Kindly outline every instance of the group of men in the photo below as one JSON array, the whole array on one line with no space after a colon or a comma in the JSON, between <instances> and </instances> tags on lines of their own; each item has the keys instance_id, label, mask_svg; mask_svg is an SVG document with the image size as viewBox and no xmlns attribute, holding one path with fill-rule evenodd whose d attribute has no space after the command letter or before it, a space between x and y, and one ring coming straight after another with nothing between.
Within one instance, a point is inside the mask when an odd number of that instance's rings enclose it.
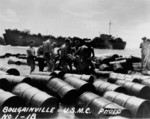
<instances>
[{"instance_id":1,"label":"group of men","mask_svg":"<svg viewBox=\"0 0 150 119\"><path fill-rule=\"evenodd\" d=\"M94 48L92 47L91 42L82 42L78 40L74 41L71 41L68 37L67 39L66 37L65 42L62 46L58 48L57 53L54 52L54 48L55 49L57 45L54 41L53 39L49 39L44 42L43 43L38 49L37 52L37 56L35 56L35 49L33 48L34 44L33 40L32 42L31 40L30 45L28 49L27 50L27 60L28 64L31 68L30 73L34 71L35 69L35 59L37 59L39 68L39 71L43 71L44 70L45 62L46 62L48 68L47 71L51 72L55 70L55 69L59 69L67 72L86 73L86 74L91 73L94 71L94 66L92 60L95 56L94 52Z\"/></svg>"}]
</instances>

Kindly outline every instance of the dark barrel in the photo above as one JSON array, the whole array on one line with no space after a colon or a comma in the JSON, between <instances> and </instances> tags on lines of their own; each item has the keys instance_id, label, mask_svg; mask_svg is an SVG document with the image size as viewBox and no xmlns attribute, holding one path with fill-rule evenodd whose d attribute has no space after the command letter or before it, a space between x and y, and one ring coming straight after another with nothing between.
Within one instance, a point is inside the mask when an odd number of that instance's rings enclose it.
<instances>
[{"instance_id":1,"label":"dark barrel","mask_svg":"<svg viewBox=\"0 0 150 119\"><path fill-rule=\"evenodd\" d=\"M150 112L149 114L150 106L150 102L147 100L135 97L136 96L129 96L122 93L112 92L114 91L109 91L104 94L104 98L105 98L113 102L118 104L119 105L124 107L130 110L134 118L150 118Z\"/></svg>"},{"instance_id":2,"label":"dark barrel","mask_svg":"<svg viewBox=\"0 0 150 119\"><path fill-rule=\"evenodd\" d=\"M19 76L20 74L20 73L16 68L12 68L0 67L0 70L5 72L11 75L14 75Z\"/></svg>"},{"instance_id":3,"label":"dark barrel","mask_svg":"<svg viewBox=\"0 0 150 119\"><path fill-rule=\"evenodd\" d=\"M11 89L9 81L4 78L0 78L0 89L4 89L6 91L10 91Z\"/></svg>"},{"instance_id":4,"label":"dark barrel","mask_svg":"<svg viewBox=\"0 0 150 119\"><path fill-rule=\"evenodd\" d=\"M56 73L59 78L63 78L66 72L58 70L54 70L56 71L53 71L53 73Z\"/></svg>"},{"instance_id":5,"label":"dark barrel","mask_svg":"<svg viewBox=\"0 0 150 119\"><path fill-rule=\"evenodd\" d=\"M117 80L116 83L117 84L120 86L124 87L127 91L128 94L131 95L132 95L146 99L150 99L150 95L149 91L150 93L150 88L147 86L140 84L136 83L123 80Z\"/></svg>"},{"instance_id":6,"label":"dark barrel","mask_svg":"<svg viewBox=\"0 0 150 119\"><path fill-rule=\"evenodd\" d=\"M79 108L83 108L85 109L89 108L93 116L94 115L96 117L102 118L102 117L106 116L106 114L101 112L101 109L116 109L121 110L121 113L119 115L127 117L131 117L131 115L130 111L110 101L101 97L100 97L97 95L91 92L86 92L81 95L80 96L77 101L77 106L81 107ZM109 115L108 113L107 117Z\"/></svg>"},{"instance_id":7,"label":"dark barrel","mask_svg":"<svg viewBox=\"0 0 150 119\"><path fill-rule=\"evenodd\" d=\"M112 69L109 65L105 64L101 64L99 67L100 70L103 71L112 71Z\"/></svg>"},{"instance_id":8,"label":"dark barrel","mask_svg":"<svg viewBox=\"0 0 150 119\"><path fill-rule=\"evenodd\" d=\"M41 84L45 84L43 85L47 84L50 79L54 77L53 76L41 75L37 75L32 74L28 75L25 75L25 77L29 78L34 82L36 83L37 82Z\"/></svg>"},{"instance_id":9,"label":"dark barrel","mask_svg":"<svg viewBox=\"0 0 150 119\"><path fill-rule=\"evenodd\" d=\"M114 91L119 92L126 93L126 89L120 86L106 82L107 81L97 80L93 83L95 87L98 94L102 95L107 91Z\"/></svg>"},{"instance_id":10,"label":"dark barrel","mask_svg":"<svg viewBox=\"0 0 150 119\"><path fill-rule=\"evenodd\" d=\"M109 76L111 72L112 71L101 71L98 69L94 69L94 75L98 77L109 77Z\"/></svg>"},{"instance_id":11,"label":"dark barrel","mask_svg":"<svg viewBox=\"0 0 150 119\"><path fill-rule=\"evenodd\" d=\"M53 113L41 112L37 112L36 114L38 118L48 117L56 113L56 112L59 107L59 103L57 99L57 98L54 97L40 90L25 83L21 83L17 85L16 85L12 91L15 94L21 97L25 102L26 106L31 107L31 108L34 107L38 107L42 109L56 108L55 109ZM18 90L19 89L21 90Z\"/></svg>"},{"instance_id":12,"label":"dark barrel","mask_svg":"<svg viewBox=\"0 0 150 119\"><path fill-rule=\"evenodd\" d=\"M29 80L31 79L23 76L21 76L7 75L0 75L0 80L2 78L6 79L9 83L11 87L12 87L24 81L25 80Z\"/></svg>"},{"instance_id":13,"label":"dark barrel","mask_svg":"<svg viewBox=\"0 0 150 119\"><path fill-rule=\"evenodd\" d=\"M35 71L30 74L35 75L39 75L52 76L57 76L57 73L53 72L44 72L40 71L36 72Z\"/></svg>"},{"instance_id":14,"label":"dark barrel","mask_svg":"<svg viewBox=\"0 0 150 119\"><path fill-rule=\"evenodd\" d=\"M73 77L67 77L63 79L65 80L63 81L65 81L74 87L79 91L79 94L81 94L86 91L90 91L93 92L95 91L95 86L94 88L93 84L87 82L77 78Z\"/></svg>"},{"instance_id":15,"label":"dark barrel","mask_svg":"<svg viewBox=\"0 0 150 119\"><path fill-rule=\"evenodd\" d=\"M114 61L116 60L114 59L118 57L115 53L114 55L102 57L99 58L101 64L105 63L103 64L109 64L109 62Z\"/></svg>"},{"instance_id":16,"label":"dark barrel","mask_svg":"<svg viewBox=\"0 0 150 119\"><path fill-rule=\"evenodd\" d=\"M40 90L25 83L21 83L17 85L16 85L12 91L12 93L13 93L21 97L25 100L26 105L36 107L54 107L58 108L58 102L56 98ZM45 105L48 104L50 105Z\"/></svg>"},{"instance_id":17,"label":"dark barrel","mask_svg":"<svg viewBox=\"0 0 150 119\"><path fill-rule=\"evenodd\" d=\"M114 72L118 73L122 73L126 74L127 72L127 70L122 67L120 63L116 63L112 64L112 65Z\"/></svg>"},{"instance_id":18,"label":"dark barrel","mask_svg":"<svg viewBox=\"0 0 150 119\"><path fill-rule=\"evenodd\" d=\"M94 76L93 75L89 75L81 74L83 75L77 74L66 73L64 76L64 78L69 77L73 77L78 78L82 80L86 81L90 83L93 83L94 81Z\"/></svg>"},{"instance_id":19,"label":"dark barrel","mask_svg":"<svg viewBox=\"0 0 150 119\"><path fill-rule=\"evenodd\" d=\"M0 89L0 113L1 111L0 116L2 116L4 114L2 110L3 110L4 107L8 107L9 109L9 107L16 108L23 107L24 106L24 102L23 101L20 97L13 94L9 92L3 91L5 90ZM11 116L16 115L17 115L17 113L9 113L13 115Z\"/></svg>"},{"instance_id":20,"label":"dark barrel","mask_svg":"<svg viewBox=\"0 0 150 119\"><path fill-rule=\"evenodd\" d=\"M8 60L8 64L12 64L21 65L27 65L27 64L26 60L22 60L12 59L12 58Z\"/></svg>"},{"instance_id":21,"label":"dark barrel","mask_svg":"<svg viewBox=\"0 0 150 119\"><path fill-rule=\"evenodd\" d=\"M53 78L47 83L46 87L56 95L58 96L61 102L67 105L74 104L76 99L78 95L78 91L72 86L62 80L58 78Z\"/></svg>"}]
</instances>

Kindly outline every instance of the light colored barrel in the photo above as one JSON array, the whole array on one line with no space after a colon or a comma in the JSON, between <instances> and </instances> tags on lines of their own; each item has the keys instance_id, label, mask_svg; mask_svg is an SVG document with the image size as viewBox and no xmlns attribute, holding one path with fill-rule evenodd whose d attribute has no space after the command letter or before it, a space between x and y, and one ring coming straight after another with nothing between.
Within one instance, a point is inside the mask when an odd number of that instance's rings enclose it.
<instances>
[{"instance_id":1,"label":"light colored barrel","mask_svg":"<svg viewBox=\"0 0 150 119\"><path fill-rule=\"evenodd\" d=\"M126 93L126 89L120 86L106 82L107 81L98 80L94 82L94 85L98 94L102 95L107 91L114 91Z\"/></svg>"},{"instance_id":2,"label":"light colored barrel","mask_svg":"<svg viewBox=\"0 0 150 119\"><path fill-rule=\"evenodd\" d=\"M95 91L95 86L94 88L93 84L87 82L77 78L73 77L68 77L63 80L65 81L77 89L79 92L81 94L86 91L96 92Z\"/></svg>"},{"instance_id":3,"label":"light colored barrel","mask_svg":"<svg viewBox=\"0 0 150 119\"><path fill-rule=\"evenodd\" d=\"M89 75L81 74L83 75L79 74L75 74L67 73L64 75L64 78L70 77L74 77L85 81L91 83L95 82L94 81L94 76L93 75Z\"/></svg>"},{"instance_id":4,"label":"light colored barrel","mask_svg":"<svg viewBox=\"0 0 150 119\"><path fill-rule=\"evenodd\" d=\"M15 94L21 97L22 97L22 98L25 102L27 106L42 107L40 106L50 107L54 106L54 107L58 108L58 100L54 97L36 88L24 83L19 83L21 84L16 85L12 91ZM17 90L20 89L20 91ZM47 105L48 104L50 105Z\"/></svg>"},{"instance_id":5,"label":"light colored barrel","mask_svg":"<svg viewBox=\"0 0 150 119\"><path fill-rule=\"evenodd\" d=\"M122 112L118 115L129 117L131 116L130 111L110 101L101 97L100 97L97 95L93 93L89 92L86 92L84 93L79 97L77 101L77 105L79 105L79 107L84 108L90 108L91 113L96 117L103 118L101 117L107 116L103 113L100 113L100 110L103 109L120 109L121 111Z\"/></svg>"},{"instance_id":6,"label":"light colored barrel","mask_svg":"<svg viewBox=\"0 0 150 119\"><path fill-rule=\"evenodd\" d=\"M51 76L41 75L37 75L31 74L29 75L25 75L26 77L31 79L32 81L36 83L36 82L39 83L44 84L44 85L48 83L48 81L53 77Z\"/></svg>"},{"instance_id":7,"label":"light colored barrel","mask_svg":"<svg viewBox=\"0 0 150 119\"><path fill-rule=\"evenodd\" d=\"M9 92L5 91L1 89L0 90L0 108L5 107L3 106L15 107L24 106L24 104L23 100L19 97Z\"/></svg>"},{"instance_id":8,"label":"light colored barrel","mask_svg":"<svg viewBox=\"0 0 150 119\"><path fill-rule=\"evenodd\" d=\"M9 84L13 86L22 82L25 80L29 80L31 79L23 76L21 76L7 75L0 75L0 79L3 78L5 78L7 80L9 81L7 82L11 83Z\"/></svg>"},{"instance_id":9,"label":"light colored barrel","mask_svg":"<svg viewBox=\"0 0 150 119\"><path fill-rule=\"evenodd\" d=\"M104 98L105 98L118 104L121 106L122 106L130 110L134 118L150 118L150 112L149 114L150 106L150 102L147 100L139 98L132 96L126 95L122 93L112 92L114 91L109 91L104 94Z\"/></svg>"},{"instance_id":10,"label":"light colored barrel","mask_svg":"<svg viewBox=\"0 0 150 119\"><path fill-rule=\"evenodd\" d=\"M30 74L35 75L50 76L57 76L57 73L53 72L44 72L40 71L36 72L35 71Z\"/></svg>"},{"instance_id":11,"label":"light colored barrel","mask_svg":"<svg viewBox=\"0 0 150 119\"><path fill-rule=\"evenodd\" d=\"M150 95L149 91L150 93L150 88L147 86L140 84L136 83L123 80L117 80L116 83L117 84L125 88L126 89L128 94L131 95L132 95L146 99L150 99Z\"/></svg>"},{"instance_id":12,"label":"light colored barrel","mask_svg":"<svg viewBox=\"0 0 150 119\"><path fill-rule=\"evenodd\" d=\"M98 77L109 77L109 76L111 72L112 71L101 71L98 69L94 69L94 75Z\"/></svg>"}]
</instances>

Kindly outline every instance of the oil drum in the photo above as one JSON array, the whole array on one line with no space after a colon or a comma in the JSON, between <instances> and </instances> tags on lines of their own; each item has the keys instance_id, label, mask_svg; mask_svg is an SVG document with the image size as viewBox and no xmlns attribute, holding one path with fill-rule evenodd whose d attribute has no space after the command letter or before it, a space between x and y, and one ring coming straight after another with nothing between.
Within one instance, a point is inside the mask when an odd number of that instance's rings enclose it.
<instances>
[{"instance_id":1,"label":"oil drum","mask_svg":"<svg viewBox=\"0 0 150 119\"><path fill-rule=\"evenodd\" d=\"M8 107L9 109L9 107L13 108L17 108L25 106L23 101L20 97L13 94L9 92L5 91L1 89L0 90L0 113L1 111L0 116L4 116L2 115L5 114L2 110L5 108L3 107ZM8 113L12 115L12 116L17 115L17 112L14 112L10 113L12 112Z\"/></svg>"},{"instance_id":2,"label":"oil drum","mask_svg":"<svg viewBox=\"0 0 150 119\"><path fill-rule=\"evenodd\" d=\"M93 75L89 75L81 74L83 75L79 74L75 74L67 73L64 75L64 78L69 77L73 77L86 81L90 83L93 83L94 81L94 76Z\"/></svg>"},{"instance_id":3,"label":"oil drum","mask_svg":"<svg viewBox=\"0 0 150 119\"><path fill-rule=\"evenodd\" d=\"M73 77L67 77L63 80L65 81L74 87L79 91L79 94L81 94L86 91L96 92L95 91L95 86L94 88L93 84L87 82L77 78Z\"/></svg>"},{"instance_id":4,"label":"oil drum","mask_svg":"<svg viewBox=\"0 0 150 119\"><path fill-rule=\"evenodd\" d=\"M19 76L20 74L20 72L15 68L10 68L4 67L0 67L0 70L5 72L11 75L14 75Z\"/></svg>"},{"instance_id":5,"label":"oil drum","mask_svg":"<svg viewBox=\"0 0 150 119\"><path fill-rule=\"evenodd\" d=\"M36 88L24 83L19 83L21 84L16 85L12 91L13 93L21 97L22 97L25 102L27 106L31 106L38 107L43 106L41 105L48 107L52 106L54 103L56 108L57 106L58 108L58 100L54 97ZM52 101L51 103L53 104L49 105L44 105L47 104L47 100L51 100L51 99L48 98L52 98ZM55 99L55 104L54 102ZM49 102L48 104L50 104Z\"/></svg>"},{"instance_id":6,"label":"oil drum","mask_svg":"<svg viewBox=\"0 0 150 119\"><path fill-rule=\"evenodd\" d=\"M126 89L120 86L106 82L107 81L98 80L94 82L94 85L98 94L101 95L102 95L107 91L114 91L119 92L126 93Z\"/></svg>"},{"instance_id":7,"label":"oil drum","mask_svg":"<svg viewBox=\"0 0 150 119\"><path fill-rule=\"evenodd\" d=\"M103 71L112 71L112 69L109 65L105 64L101 64L99 67L100 70Z\"/></svg>"},{"instance_id":8,"label":"oil drum","mask_svg":"<svg viewBox=\"0 0 150 119\"><path fill-rule=\"evenodd\" d=\"M30 74L34 75L38 75L51 76L57 76L57 73L53 72L44 72L40 71L36 72L35 71Z\"/></svg>"},{"instance_id":9,"label":"oil drum","mask_svg":"<svg viewBox=\"0 0 150 119\"><path fill-rule=\"evenodd\" d=\"M136 83L123 80L117 80L116 83L117 84L125 88L126 89L128 94L131 95L132 95L146 99L150 99L150 95L149 91L150 93L150 88L147 86L140 84Z\"/></svg>"},{"instance_id":10,"label":"oil drum","mask_svg":"<svg viewBox=\"0 0 150 119\"><path fill-rule=\"evenodd\" d=\"M94 69L94 75L98 77L109 77L109 76L111 72L112 71L101 71L98 69Z\"/></svg>"},{"instance_id":11,"label":"oil drum","mask_svg":"<svg viewBox=\"0 0 150 119\"><path fill-rule=\"evenodd\" d=\"M60 101L64 104L69 105L75 103L75 101L78 95L79 95L77 90L75 88L64 81L58 78L53 78L47 83L46 87L57 96L59 97Z\"/></svg>"},{"instance_id":12,"label":"oil drum","mask_svg":"<svg viewBox=\"0 0 150 119\"><path fill-rule=\"evenodd\" d=\"M93 116L94 115L96 117L102 118L102 117L110 115L108 116L112 115L107 113L102 112L102 109L106 110L111 109L109 110L114 109L120 110L120 113L118 115L124 116L127 117L131 117L131 114L129 110L122 107L102 97L100 97L97 95L91 92L86 92L81 95L80 96L77 101L77 105L82 108L86 108L85 109L89 108Z\"/></svg>"},{"instance_id":13,"label":"oil drum","mask_svg":"<svg viewBox=\"0 0 150 119\"><path fill-rule=\"evenodd\" d=\"M129 96L125 94L121 93L119 93L111 91L107 91L104 95L104 99L105 98L115 103L119 104L119 105L124 107L130 110L134 118L150 118L150 112L149 114L150 106L150 102L147 100L135 97L136 96Z\"/></svg>"}]
</instances>

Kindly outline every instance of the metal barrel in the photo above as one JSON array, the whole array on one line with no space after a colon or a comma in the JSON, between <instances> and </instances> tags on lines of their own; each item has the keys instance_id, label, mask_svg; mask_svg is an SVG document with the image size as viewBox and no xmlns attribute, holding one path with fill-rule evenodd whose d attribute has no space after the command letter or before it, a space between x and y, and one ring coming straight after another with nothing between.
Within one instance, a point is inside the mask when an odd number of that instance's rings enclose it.
<instances>
[{"instance_id":1,"label":"metal barrel","mask_svg":"<svg viewBox=\"0 0 150 119\"><path fill-rule=\"evenodd\" d=\"M115 103L117 103L117 104L126 108L129 109L132 114L134 118L150 118L150 112L149 114L150 106L150 101L144 99L138 98L134 96L130 96L122 93L112 92L114 91L109 91L104 94L104 98L105 98Z\"/></svg>"},{"instance_id":2,"label":"metal barrel","mask_svg":"<svg viewBox=\"0 0 150 119\"><path fill-rule=\"evenodd\" d=\"M53 76L39 75L29 74L31 75L25 75L25 77L29 78L34 82L39 82L41 84L45 84L43 85L47 84L50 79L54 77Z\"/></svg>"},{"instance_id":3,"label":"metal barrel","mask_svg":"<svg viewBox=\"0 0 150 119\"><path fill-rule=\"evenodd\" d=\"M57 98L54 97L40 90L25 83L21 83L17 85L16 85L12 91L15 94L23 98L27 106L38 107L53 107L51 106L58 108L58 102ZM17 90L20 89L19 91ZM48 104L50 105L47 105Z\"/></svg>"},{"instance_id":4,"label":"metal barrel","mask_svg":"<svg viewBox=\"0 0 150 119\"><path fill-rule=\"evenodd\" d=\"M118 115L127 117L131 117L131 114L129 110L122 107L102 97L100 97L97 95L91 92L86 92L81 95L80 96L77 101L77 105L82 108L86 109L89 108L91 113L96 117L102 118L103 117L107 115L107 116L109 115L107 112L107 114L103 112L102 113L102 109L105 109L103 110L108 109L106 110L111 109L109 110L114 109L120 110L120 113Z\"/></svg>"},{"instance_id":5,"label":"metal barrel","mask_svg":"<svg viewBox=\"0 0 150 119\"><path fill-rule=\"evenodd\" d=\"M126 74L127 72L127 70L122 67L120 63L116 63L112 64L113 66L113 68L114 72L118 73L122 73Z\"/></svg>"},{"instance_id":6,"label":"metal barrel","mask_svg":"<svg viewBox=\"0 0 150 119\"><path fill-rule=\"evenodd\" d=\"M20 73L16 68L12 68L0 67L0 70L5 72L11 75L14 75L19 76L20 74Z\"/></svg>"},{"instance_id":7,"label":"metal barrel","mask_svg":"<svg viewBox=\"0 0 150 119\"><path fill-rule=\"evenodd\" d=\"M112 71L112 69L109 65L105 64L101 64L99 67L100 70L103 71Z\"/></svg>"},{"instance_id":8,"label":"metal barrel","mask_svg":"<svg viewBox=\"0 0 150 119\"><path fill-rule=\"evenodd\" d=\"M98 69L94 69L94 75L98 77L109 77L109 76L111 72L112 71L101 71Z\"/></svg>"},{"instance_id":9,"label":"metal barrel","mask_svg":"<svg viewBox=\"0 0 150 119\"><path fill-rule=\"evenodd\" d=\"M95 91L95 86L94 88L93 84L87 82L77 78L73 77L67 77L63 80L65 81L74 87L79 91L79 94L81 94L86 91L96 92Z\"/></svg>"},{"instance_id":10,"label":"metal barrel","mask_svg":"<svg viewBox=\"0 0 150 119\"><path fill-rule=\"evenodd\" d=\"M12 64L21 65L21 61L18 61L13 59L9 59L7 63L10 64Z\"/></svg>"},{"instance_id":11,"label":"metal barrel","mask_svg":"<svg viewBox=\"0 0 150 119\"><path fill-rule=\"evenodd\" d=\"M128 94L131 95L132 95L146 99L150 99L150 95L149 91L150 93L150 88L147 86L140 84L127 81L123 80L117 80L116 83L117 84L120 86L124 87L127 91Z\"/></svg>"},{"instance_id":12,"label":"metal barrel","mask_svg":"<svg viewBox=\"0 0 150 119\"><path fill-rule=\"evenodd\" d=\"M57 76L57 73L53 72L44 72L40 71L36 72L35 71L30 74L34 75L38 75L51 76Z\"/></svg>"},{"instance_id":13,"label":"metal barrel","mask_svg":"<svg viewBox=\"0 0 150 119\"><path fill-rule=\"evenodd\" d=\"M99 80L97 80L93 83L95 87L97 92L99 95L103 95L106 91L113 91L125 93L127 92L125 88L114 84L109 83L105 81Z\"/></svg>"},{"instance_id":14,"label":"metal barrel","mask_svg":"<svg viewBox=\"0 0 150 119\"><path fill-rule=\"evenodd\" d=\"M6 107L17 108L25 106L23 101L20 97L13 94L9 92L5 91L1 89L0 90L0 113L1 111L0 116L4 116L2 115L5 114L2 110ZM12 113L10 113L8 114L14 115L18 114L16 113L18 112L14 113L16 112Z\"/></svg>"},{"instance_id":15,"label":"metal barrel","mask_svg":"<svg viewBox=\"0 0 150 119\"><path fill-rule=\"evenodd\" d=\"M71 73L65 73L63 78L69 77L73 77L75 75ZM80 78L80 77L79 76L79 78Z\"/></svg>"},{"instance_id":16,"label":"metal barrel","mask_svg":"<svg viewBox=\"0 0 150 119\"><path fill-rule=\"evenodd\" d=\"M93 75L89 75L81 74L83 75L79 74L75 74L67 73L64 75L64 78L69 77L73 77L78 78L82 80L86 81L90 83L93 83L94 81L94 76Z\"/></svg>"},{"instance_id":17,"label":"metal barrel","mask_svg":"<svg viewBox=\"0 0 150 119\"><path fill-rule=\"evenodd\" d=\"M23 76L21 76L7 75L0 75L0 80L2 78L6 79L9 83L11 87L13 87L18 84L24 81L25 80L29 80L31 79Z\"/></svg>"},{"instance_id":18,"label":"metal barrel","mask_svg":"<svg viewBox=\"0 0 150 119\"><path fill-rule=\"evenodd\" d=\"M140 84L146 85L146 86L150 87L150 80L148 79L142 79L141 81L140 79Z\"/></svg>"},{"instance_id":19,"label":"metal barrel","mask_svg":"<svg viewBox=\"0 0 150 119\"><path fill-rule=\"evenodd\" d=\"M111 55L113 56L101 57L99 59L101 64L105 63L103 64L108 64L110 63L108 62L115 61L116 56L115 55Z\"/></svg>"},{"instance_id":20,"label":"metal barrel","mask_svg":"<svg viewBox=\"0 0 150 119\"><path fill-rule=\"evenodd\" d=\"M128 81L135 82L139 83L139 80L138 79L133 77L129 75L122 74L118 73L110 73L109 77L107 81L111 83L114 83L118 80L124 80Z\"/></svg>"},{"instance_id":21,"label":"metal barrel","mask_svg":"<svg viewBox=\"0 0 150 119\"><path fill-rule=\"evenodd\" d=\"M77 90L75 88L64 81L58 78L53 78L47 83L46 87L56 95L57 95L62 103L66 105L74 104L78 96L79 95Z\"/></svg>"},{"instance_id":22,"label":"metal barrel","mask_svg":"<svg viewBox=\"0 0 150 119\"><path fill-rule=\"evenodd\" d=\"M63 78L66 72L57 70L53 71L53 73L56 73L59 78Z\"/></svg>"},{"instance_id":23,"label":"metal barrel","mask_svg":"<svg viewBox=\"0 0 150 119\"><path fill-rule=\"evenodd\" d=\"M5 90L6 91L10 91L11 89L9 81L4 78L0 78L0 88Z\"/></svg>"}]
</instances>

